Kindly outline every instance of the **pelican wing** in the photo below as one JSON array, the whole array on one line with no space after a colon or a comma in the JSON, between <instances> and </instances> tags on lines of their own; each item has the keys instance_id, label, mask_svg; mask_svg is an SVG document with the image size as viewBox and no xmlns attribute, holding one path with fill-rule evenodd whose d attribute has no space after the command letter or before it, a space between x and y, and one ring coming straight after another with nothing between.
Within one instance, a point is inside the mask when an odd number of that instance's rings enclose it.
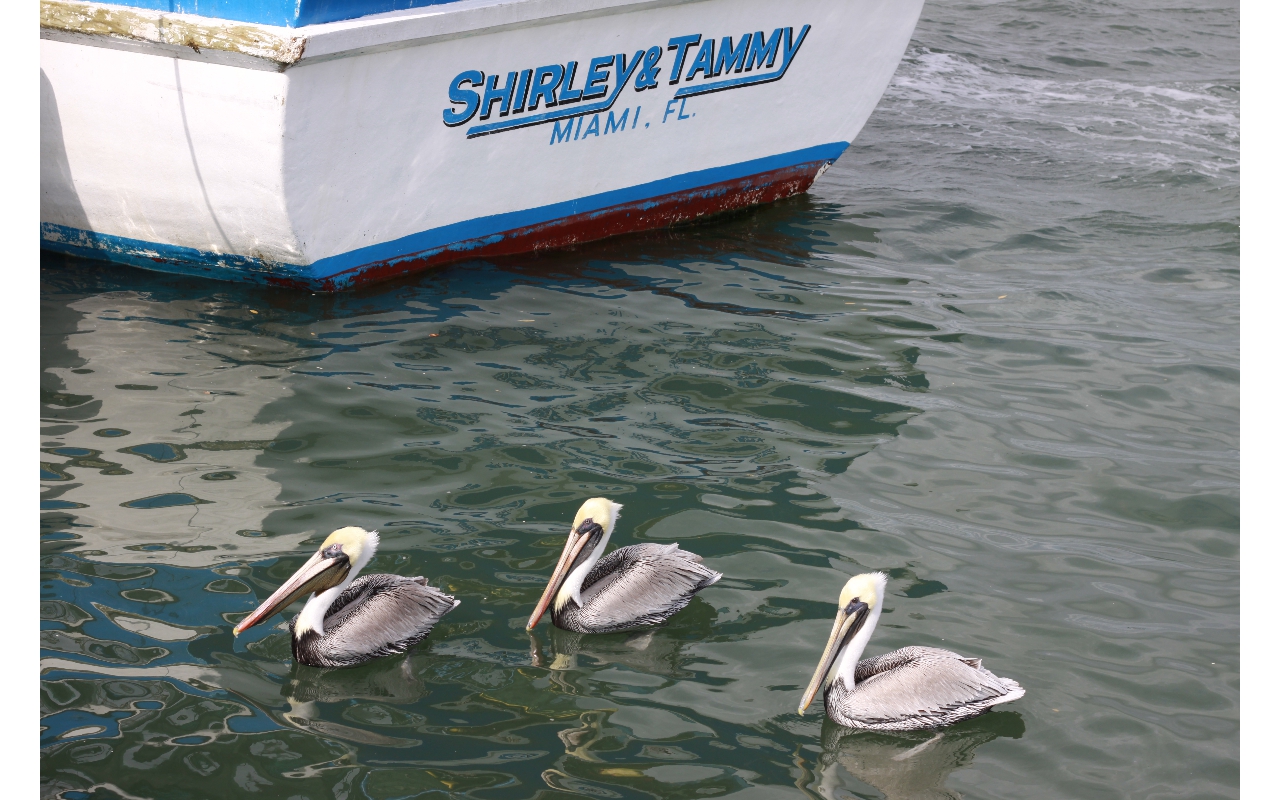
<instances>
[{"instance_id":1,"label":"pelican wing","mask_svg":"<svg viewBox=\"0 0 1280 800\"><path fill-rule=\"evenodd\" d=\"M677 544L644 543L620 548L602 557L584 581L582 616L592 632L604 632L660 623L687 605L697 591L718 581L723 575L703 565L700 555L680 550Z\"/></svg>"},{"instance_id":2,"label":"pelican wing","mask_svg":"<svg viewBox=\"0 0 1280 800\"><path fill-rule=\"evenodd\" d=\"M317 644L325 649L325 659L334 663L363 661L370 658L403 652L427 636L439 619L459 604L454 598L426 584L426 579L383 574L373 574L357 578L335 601L324 621L325 634Z\"/></svg>"},{"instance_id":3,"label":"pelican wing","mask_svg":"<svg viewBox=\"0 0 1280 800\"><path fill-rule=\"evenodd\" d=\"M855 672L855 687L849 692L839 680L835 704L837 721L857 727L898 730L946 725L982 712L997 704L1012 701L1023 695L1023 689L1015 681L998 677L983 667L980 659L966 658L947 650L928 647L907 647L877 657L860 661Z\"/></svg>"}]
</instances>

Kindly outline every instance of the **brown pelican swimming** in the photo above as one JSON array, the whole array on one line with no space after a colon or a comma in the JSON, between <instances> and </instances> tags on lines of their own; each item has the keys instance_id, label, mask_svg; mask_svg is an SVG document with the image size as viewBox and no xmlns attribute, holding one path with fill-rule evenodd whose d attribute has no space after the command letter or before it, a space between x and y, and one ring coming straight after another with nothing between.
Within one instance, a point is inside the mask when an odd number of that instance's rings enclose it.
<instances>
[{"instance_id":1,"label":"brown pelican swimming","mask_svg":"<svg viewBox=\"0 0 1280 800\"><path fill-rule=\"evenodd\" d=\"M940 727L981 714L994 706L1021 698L1025 692L1016 681L998 677L982 667L980 659L964 657L947 650L929 647L907 647L864 661L859 661L879 619L888 576L879 572L854 576L843 587L833 629L817 669L801 701L798 712L802 715L818 690L825 683L824 704L828 716L839 724L853 728L877 730L910 730Z\"/></svg>"},{"instance_id":2,"label":"brown pelican swimming","mask_svg":"<svg viewBox=\"0 0 1280 800\"><path fill-rule=\"evenodd\" d=\"M606 633L659 624L687 605L697 591L718 581L721 574L704 566L700 556L679 549L677 544L666 545L647 543L622 547L602 558L622 506L605 498L591 498L579 510L556 568L527 625L530 630L534 628L553 600L552 619L557 628L584 633Z\"/></svg>"},{"instance_id":3,"label":"brown pelican swimming","mask_svg":"<svg viewBox=\"0 0 1280 800\"><path fill-rule=\"evenodd\" d=\"M369 532L357 527L347 527L334 531L307 562L269 598L234 628L235 635L264 621L310 593L310 599L290 624L293 655L297 662L314 667L344 667L357 665L377 657L401 653L426 637L438 620L460 602L428 585L425 578L375 574L356 579L356 575L372 559L379 542L377 531Z\"/></svg>"}]
</instances>

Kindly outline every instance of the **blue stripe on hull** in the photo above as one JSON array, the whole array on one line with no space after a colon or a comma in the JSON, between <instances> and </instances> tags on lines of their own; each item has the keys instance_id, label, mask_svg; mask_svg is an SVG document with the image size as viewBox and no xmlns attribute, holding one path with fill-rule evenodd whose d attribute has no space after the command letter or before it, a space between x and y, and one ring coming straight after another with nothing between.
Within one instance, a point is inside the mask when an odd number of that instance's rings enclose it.
<instances>
[{"instance_id":1,"label":"blue stripe on hull","mask_svg":"<svg viewBox=\"0 0 1280 800\"><path fill-rule=\"evenodd\" d=\"M219 254L182 246L150 242L41 222L41 248L79 257L125 264L151 270L228 280L268 283L274 278L311 283L313 279L309 268L303 265L273 264L259 259L231 254Z\"/></svg>"},{"instance_id":2,"label":"blue stripe on hull","mask_svg":"<svg viewBox=\"0 0 1280 800\"><path fill-rule=\"evenodd\" d=\"M115 236L41 222L42 248L77 256L122 263L146 269L224 279L268 283L299 283L317 286L340 273L349 273L364 266L402 259L426 257L464 241L471 250L502 241L506 232L549 223L628 204L639 204L676 194L807 163L836 160L848 146L848 142L835 142L736 164L687 173L655 181L526 210L486 216L444 226L318 260L310 265L276 263L241 255L213 253L192 248Z\"/></svg>"}]
</instances>

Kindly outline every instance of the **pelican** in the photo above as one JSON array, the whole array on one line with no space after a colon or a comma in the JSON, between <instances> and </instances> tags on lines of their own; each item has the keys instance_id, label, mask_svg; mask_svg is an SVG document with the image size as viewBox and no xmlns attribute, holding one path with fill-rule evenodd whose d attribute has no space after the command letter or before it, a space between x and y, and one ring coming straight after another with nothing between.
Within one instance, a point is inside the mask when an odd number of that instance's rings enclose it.
<instances>
[{"instance_id":1,"label":"pelican","mask_svg":"<svg viewBox=\"0 0 1280 800\"><path fill-rule=\"evenodd\" d=\"M718 581L723 575L704 566L700 556L680 549L677 544L664 545L649 543L621 547L602 558L622 506L605 498L592 498L583 504L577 514L557 566L527 625L529 631L535 627L553 600L552 621L558 628L583 633L606 633L659 624L686 606L697 591Z\"/></svg>"},{"instance_id":2,"label":"pelican","mask_svg":"<svg viewBox=\"0 0 1280 800\"><path fill-rule=\"evenodd\" d=\"M945 726L987 712L994 706L1021 698L1025 690L1014 680L1001 678L982 667L981 659L967 658L947 650L929 647L907 647L859 662L878 621L888 576L878 572L855 576L848 581L841 592L834 626L821 660L801 700L798 713L802 715L821 686L825 685L824 702L828 717L845 727L874 730L913 730Z\"/></svg>"},{"instance_id":3,"label":"pelican","mask_svg":"<svg viewBox=\"0 0 1280 800\"><path fill-rule=\"evenodd\" d=\"M355 579L372 558L380 541L377 532L346 526L329 534L316 553L286 582L233 630L235 636L267 619L308 594L312 596L290 624L294 660L313 667L346 667L358 665L377 657L401 653L427 636L438 620L460 602L428 585L426 579L377 573Z\"/></svg>"}]
</instances>

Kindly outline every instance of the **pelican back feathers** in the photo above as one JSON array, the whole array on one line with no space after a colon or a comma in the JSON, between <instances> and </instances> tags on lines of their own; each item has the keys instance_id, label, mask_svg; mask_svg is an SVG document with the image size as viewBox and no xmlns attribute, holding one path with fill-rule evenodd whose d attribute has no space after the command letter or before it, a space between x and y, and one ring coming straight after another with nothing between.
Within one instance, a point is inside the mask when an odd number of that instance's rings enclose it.
<instances>
[{"instance_id":1,"label":"pelican back feathers","mask_svg":"<svg viewBox=\"0 0 1280 800\"><path fill-rule=\"evenodd\" d=\"M571 602L553 611L553 621L559 628L586 633L606 633L659 624L686 606L697 592L719 580L723 575L703 565L701 556L679 549L678 544L645 543L619 548L602 557L583 581L582 605Z\"/></svg>"},{"instance_id":2,"label":"pelican back feathers","mask_svg":"<svg viewBox=\"0 0 1280 800\"><path fill-rule=\"evenodd\" d=\"M358 578L345 589L327 610L323 623L324 636L310 630L297 631L297 616L291 623L294 659L300 663L318 667L344 667L356 665L377 657L402 653L425 638L442 616L457 606L459 601L431 586L421 577L412 578L386 574L373 574Z\"/></svg>"},{"instance_id":3,"label":"pelican back feathers","mask_svg":"<svg viewBox=\"0 0 1280 800\"><path fill-rule=\"evenodd\" d=\"M982 667L981 659L967 658L946 649L912 646L858 662L852 689L838 676L827 689L824 699L827 715L846 727L874 730L912 730L945 726L989 711L994 706L1023 697L1024 690L1016 681L999 677Z\"/></svg>"}]
</instances>

